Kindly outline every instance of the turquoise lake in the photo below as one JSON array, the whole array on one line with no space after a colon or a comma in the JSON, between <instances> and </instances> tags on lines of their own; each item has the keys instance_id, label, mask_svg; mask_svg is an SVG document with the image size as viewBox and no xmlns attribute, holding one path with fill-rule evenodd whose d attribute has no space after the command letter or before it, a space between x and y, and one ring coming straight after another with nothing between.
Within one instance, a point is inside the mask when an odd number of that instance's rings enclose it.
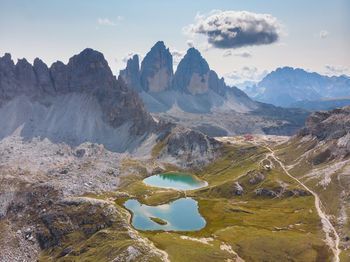
<instances>
[{"instance_id":1,"label":"turquoise lake","mask_svg":"<svg viewBox=\"0 0 350 262\"><path fill-rule=\"evenodd\" d=\"M170 188L178 190L191 190L196 189L207 186L207 182L199 180L190 175L184 174L165 173L165 174L154 175L147 178L143 180L144 183L151 186L166 188Z\"/></svg>"},{"instance_id":2,"label":"turquoise lake","mask_svg":"<svg viewBox=\"0 0 350 262\"><path fill-rule=\"evenodd\" d=\"M190 198L182 198L169 203L157 206L151 206L140 204L136 199L130 199L125 202L124 206L133 213L132 221L132 225L137 229L142 230L153 230L176 231L190 231L199 230L205 227L206 223L205 219L201 216L198 210L198 202ZM151 220L150 217L154 217L161 218L169 223L165 225L161 225Z\"/></svg>"}]
</instances>

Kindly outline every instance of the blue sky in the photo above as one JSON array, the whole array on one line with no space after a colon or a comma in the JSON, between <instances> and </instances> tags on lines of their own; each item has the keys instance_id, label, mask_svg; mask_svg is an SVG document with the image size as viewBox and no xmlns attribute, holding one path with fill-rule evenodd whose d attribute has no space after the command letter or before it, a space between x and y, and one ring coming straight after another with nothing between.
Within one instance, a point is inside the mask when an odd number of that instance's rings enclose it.
<instances>
[{"instance_id":1,"label":"blue sky","mask_svg":"<svg viewBox=\"0 0 350 262\"><path fill-rule=\"evenodd\" d=\"M199 49L209 64L220 76L224 76L230 84L246 80L260 78L263 74L281 66L301 67L310 71L332 74L350 74L350 0L300 0L268 1L254 0L236 1L232 0L198 1L130 0L126 1L116 0L30 0L0 0L0 55L10 51L14 59L26 57L31 63L35 57L39 57L49 65L58 59L66 63L70 57L88 46L103 52L112 69L116 73L125 66L125 57L132 52L144 56L157 40L163 40L170 50L177 53L176 60L188 49L188 41L193 41L195 47ZM279 40L270 44L222 49L208 45L208 37L203 34L190 35L184 33L184 28L197 23L196 15L210 16L212 10L231 11L246 11L258 14L269 14L277 20L281 30Z\"/></svg>"}]
</instances>

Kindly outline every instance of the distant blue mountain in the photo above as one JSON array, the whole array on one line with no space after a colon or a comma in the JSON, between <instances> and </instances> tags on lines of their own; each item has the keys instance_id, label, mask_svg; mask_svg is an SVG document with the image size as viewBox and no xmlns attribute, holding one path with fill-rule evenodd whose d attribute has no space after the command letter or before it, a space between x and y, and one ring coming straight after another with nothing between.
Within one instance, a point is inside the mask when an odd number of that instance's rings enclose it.
<instances>
[{"instance_id":1,"label":"distant blue mountain","mask_svg":"<svg viewBox=\"0 0 350 262\"><path fill-rule=\"evenodd\" d=\"M319 73L310 73L298 68L295 69L290 67L283 67L271 72L262 80L258 84L245 88L244 91L253 99L261 102L270 103L277 106L288 107L295 105L296 102L304 100L315 100L323 98L341 97L350 96L350 77L342 75L338 77L334 76L330 77L318 74Z\"/></svg>"}]
</instances>

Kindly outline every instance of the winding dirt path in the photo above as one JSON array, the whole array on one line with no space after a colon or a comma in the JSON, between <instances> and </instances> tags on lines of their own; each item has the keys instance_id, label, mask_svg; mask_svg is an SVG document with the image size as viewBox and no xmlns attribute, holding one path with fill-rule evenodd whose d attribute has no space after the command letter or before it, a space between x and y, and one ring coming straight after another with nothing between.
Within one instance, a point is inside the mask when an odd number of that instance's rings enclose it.
<instances>
[{"instance_id":1,"label":"winding dirt path","mask_svg":"<svg viewBox=\"0 0 350 262\"><path fill-rule=\"evenodd\" d=\"M333 261L335 262L339 262L340 260L339 256L341 251L340 252L339 245L340 240L339 236L334 227L329 220L327 215L322 211L321 206L322 204L320 199L318 195L303 183L297 178L290 174L283 163L275 156L275 152L269 147L265 145L261 145L270 151L270 155L269 153L268 156L271 156L275 161L279 163L279 164L287 175L296 181L314 196L315 200L315 206L322 223L323 227L323 231L325 232L327 245L330 247L334 255ZM334 237L330 236L333 235Z\"/></svg>"}]
</instances>

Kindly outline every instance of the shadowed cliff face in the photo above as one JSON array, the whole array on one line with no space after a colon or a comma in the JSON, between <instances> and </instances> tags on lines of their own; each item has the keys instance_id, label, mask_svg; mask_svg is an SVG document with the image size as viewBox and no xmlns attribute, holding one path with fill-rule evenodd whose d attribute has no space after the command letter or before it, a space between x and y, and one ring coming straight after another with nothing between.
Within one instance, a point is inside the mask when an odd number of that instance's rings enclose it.
<instances>
[{"instance_id":1,"label":"shadowed cliff face","mask_svg":"<svg viewBox=\"0 0 350 262\"><path fill-rule=\"evenodd\" d=\"M127 85L134 88L137 92L141 92L142 88L140 80L139 58L138 55L134 55L132 58L127 61L127 66L125 70L121 70L120 73L120 77L124 80Z\"/></svg>"},{"instance_id":2,"label":"shadowed cliff face","mask_svg":"<svg viewBox=\"0 0 350 262\"><path fill-rule=\"evenodd\" d=\"M72 57L66 65L61 62L55 62L49 69L39 58L35 59L33 66L24 59L19 60L15 66L8 53L0 59L0 118L8 124L0 131L2 137L12 134L19 126L23 135L27 140L40 134L42 138L47 137L56 142L66 141L74 144L89 141L110 144L116 143L121 146L112 147L110 149L125 150L128 143L122 141L132 136L139 137L145 136L154 130L155 123L144 107L136 92L114 77L103 54L91 49L85 49L79 54ZM119 128L119 133L113 130Z\"/></svg>"},{"instance_id":3,"label":"shadowed cliff face","mask_svg":"<svg viewBox=\"0 0 350 262\"><path fill-rule=\"evenodd\" d=\"M141 64L141 68L140 77L141 85L145 91L150 92L158 92L163 91L171 87L172 79L173 77L172 56L170 53L169 49L167 49L162 41L159 41L153 46L151 50L146 56L143 60Z\"/></svg>"}]
</instances>

